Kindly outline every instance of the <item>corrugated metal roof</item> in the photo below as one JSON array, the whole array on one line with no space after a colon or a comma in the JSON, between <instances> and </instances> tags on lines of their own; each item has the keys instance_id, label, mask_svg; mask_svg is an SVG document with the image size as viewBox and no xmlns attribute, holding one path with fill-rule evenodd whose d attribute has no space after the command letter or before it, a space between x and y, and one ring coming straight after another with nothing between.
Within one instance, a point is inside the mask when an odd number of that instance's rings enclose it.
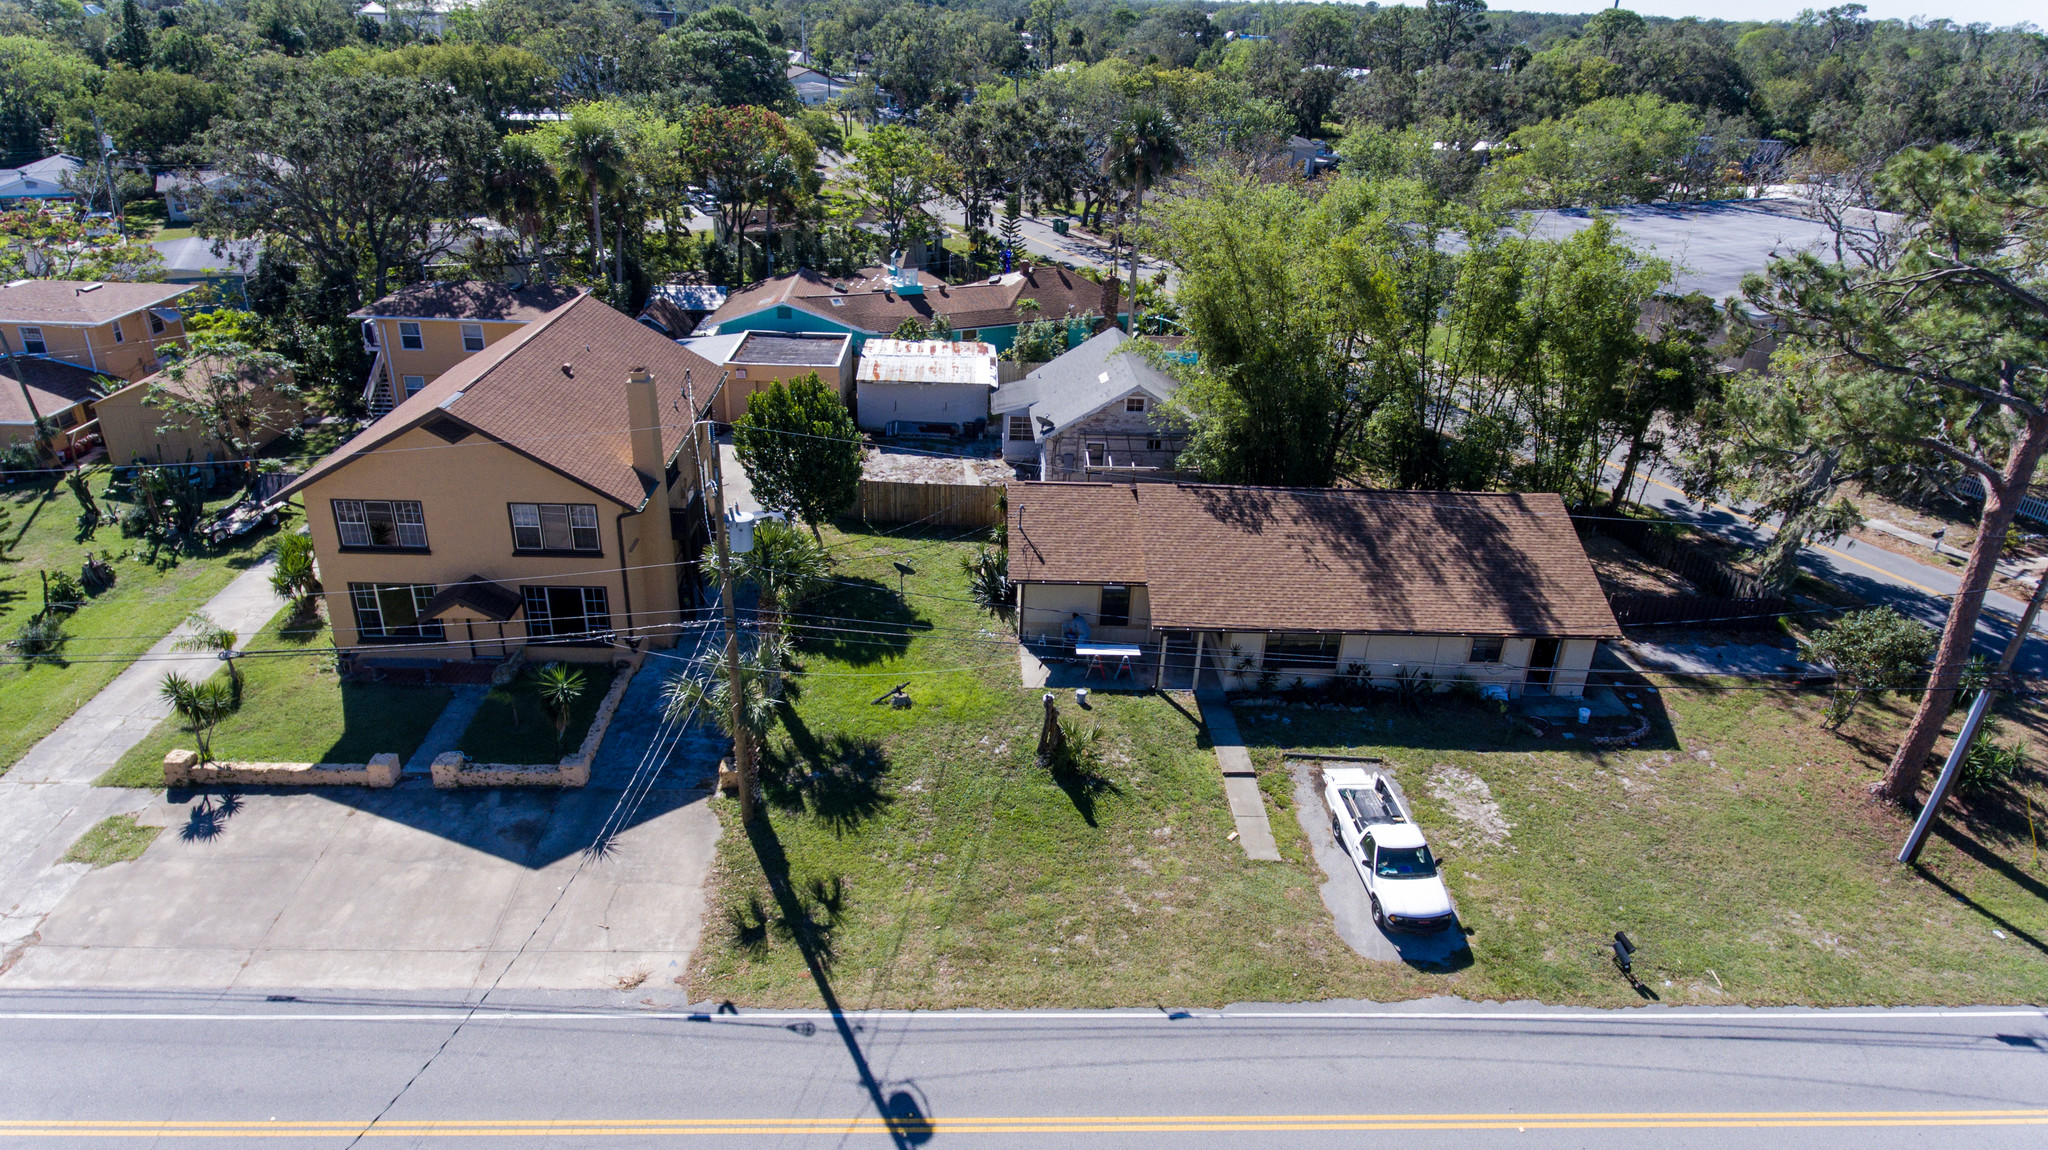
<instances>
[{"instance_id":1,"label":"corrugated metal roof","mask_svg":"<svg viewBox=\"0 0 2048 1150\"><path fill-rule=\"evenodd\" d=\"M993 388L998 384L997 356L993 346L985 343L932 340L910 341L872 339L865 344L856 375L860 381L875 382L980 384Z\"/></svg>"}]
</instances>

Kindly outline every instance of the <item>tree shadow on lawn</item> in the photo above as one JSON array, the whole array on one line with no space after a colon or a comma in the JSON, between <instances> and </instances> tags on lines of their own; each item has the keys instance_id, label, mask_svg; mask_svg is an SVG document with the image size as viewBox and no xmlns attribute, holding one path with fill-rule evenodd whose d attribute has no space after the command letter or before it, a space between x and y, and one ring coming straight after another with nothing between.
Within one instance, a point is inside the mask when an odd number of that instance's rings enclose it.
<instances>
[{"instance_id":1,"label":"tree shadow on lawn","mask_svg":"<svg viewBox=\"0 0 2048 1150\"><path fill-rule=\"evenodd\" d=\"M2037 899L2048 900L2048 886L2011 863L1942 823L1937 824L1934 832L1987 870L1996 872ZM1998 925L2008 934L2044 955L2048 955L2048 941L2015 924L1996 912L1986 907L1933 873L1922 864L1914 863L1913 870L1917 876Z\"/></svg>"},{"instance_id":2,"label":"tree shadow on lawn","mask_svg":"<svg viewBox=\"0 0 2048 1150\"><path fill-rule=\"evenodd\" d=\"M906 602L903 596L875 579L857 578L839 580L832 591L815 599L799 617L795 630L798 649L805 654L816 655L856 667L867 666L904 655L915 632L929 631L933 625ZM815 622L802 623L803 616L811 616Z\"/></svg>"},{"instance_id":3,"label":"tree shadow on lawn","mask_svg":"<svg viewBox=\"0 0 2048 1150\"><path fill-rule=\"evenodd\" d=\"M753 947L764 946L771 928L791 940L798 948L864 1088L898 1150L929 1142L934 1134L927 1104L922 1102L914 1082L884 1084L876 1077L830 981L830 971L836 958L832 935L844 915L843 888L839 879L811 879L801 890L791 878L789 861L770 820L760 816L745 828L775 903L772 914L756 900L733 916L735 926L744 929L743 944L751 937Z\"/></svg>"},{"instance_id":4,"label":"tree shadow on lawn","mask_svg":"<svg viewBox=\"0 0 2048 1150\"><path fill-rule=\"evenodd\" d=\"M840 836L878 815L894 801L882 788L882 780L892 767L879 741L837 734L821 740L806 726L796 709L784 703L779 712L788 741L773 743L762 753L759 772L763 791L769 802L785 810L808 810Z\"/></svg>"}]
</instances>

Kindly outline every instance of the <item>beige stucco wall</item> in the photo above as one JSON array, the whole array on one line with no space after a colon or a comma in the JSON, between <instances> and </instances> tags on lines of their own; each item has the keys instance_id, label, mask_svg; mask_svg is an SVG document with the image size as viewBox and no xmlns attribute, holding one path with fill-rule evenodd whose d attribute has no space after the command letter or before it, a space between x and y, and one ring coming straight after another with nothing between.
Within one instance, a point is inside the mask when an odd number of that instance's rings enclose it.
<instances>
[{"instance_id":1,"label":"beige stucco wall","mask_svg":"<svg viewBox=\"0 0 2048 1150\"><path fill-rule=\"evenodd\" d=\"M26 324L10 321L5 325L11 350L18 354L24 351L21 327L40 328L47 355L117 379L133 382L157 371L161 365L159 349L184 345L184 320L165 321L163 333L150 332L148 309L141 309L116 321L94 326L45 323ZM115 330L118 324L122 339L116 343ZM175 307L175 301L162 306Z\"/></svg>"},{"instance_id":2,"label":"beige stucco wall","mask_svg":"<svg viewBox=\"0 0 2048 1150\"><path fill-rule=\"evenodd\" d=\"M1417 668L1429 672L1442 691L1464 674L1480 684L1496 683L1508 686L1511 692L1520 695L1526 678L1533 639L1506 638L1499 663L1470 663L1471 636L1386 635L1346 634L1340 640L1337 670L1340 674L1354 664L1364 664L1376 685L1389 686L1404 669ZM1253 689L1262 663L1266 637L1263 632L1211 633L1205 640L1205 666L1222 671L1227 689ZM1563 641L1552 694L1582 695L1586 677L1597 642L1592 640ZM1248 657L1254 666L1240 673L1237 666ZM1321 681L1318 676L1304 676L1311 682Z\"/></svg>"},{"instance_id":3,"label":"beige stucco wall","mask_svg":"<svg viewBox=\"0 0 2048 1150\"><path fill-rule=\"evenodd\" d=\"M815 373L824 384L835 389L843 402L850 402L854 394L854 361L849 340L838 364L825 367L795 365L734 363L726 365L725 384L714 405L714 419L722 423L730 423L746 412L750 396L769 389L775 382L791 380ZM695 388L701 394L709 389L703 383Z\"/></svg>"},{"instance_id":4,"label":"beige stucco wall","mask_svg":"<svg viewBox=\"0 0 2048 1150\"><path fill-rule=\"evenodd\" d=\"M225 445L209 435L188 418L170 414L148 403L150 386L138 381L97 401L94 406L110 463L126 464L138 458L159 462L182 462L228 455ZM281 397L266 388L259 447L297 426L303 417L303 403Z\"/></svg>"},{"instance_id":5,"label":"beige stucco wall","mask_svg":"<svg viewBox=\"0 0 2048 1150\"><path fill-rule=\"evenodd\" d=\"M579 483L475 435L452 447L426 431L414 430L321 478L302 492L336 645L373 651L387 644L360 641L349 591L350 582L448 585L474 574L516 590L525 584L606 587L612 626L621 630L679 621L676 557L665 506L653 499L645 514L634 514ZM342 549L331 503L335 499L414 500L421 502L429 549L423 553ZM602 552L596 555L515 554L508 502L595 504ZM448 648L418 654L456 659L502 657L524 644L523 614L502 625L456 607L443 615ZM616 648L537 646L548 658L598 660L616 657ZM696 467L686 460L678 483L680 508L693 489ZM649 645L669 646L667 639L650 634Z\"/></svg>"},{"instance_id":6,"label":"beige stucco wall","mask_svg":"<svg viewBox=\"0 0 2048 1150\"><path fill-rule=\"evenodd\" d=\"M1129 584L1131 599L1129 625L1121 627L1103 627L1099 622L1102 587L1098 585L1079 585L1028 583L1020 586L1019 615L1020 633L1030 641L1057 641L1068 621L1078 613L1091 624L1091 640L1100 642L1135 643L1150 641L1149 596L1143 584Z\"/></svg>"},{"instance_id":7,"label":"beige stucco wall","mask_svg":"<svg viewBox=\"0 0 2048 1150\"><path fill-rule=\"evenodd\" d=\"M499 320L449 320L427 319L402 321L420 323L423 347L419 350L407 350L401 346L399 318L375 318L365 322L374 325L379 348L385 355L395 399L403 400L403 376L419 375L428 383L474 353L464 349L460 328L465 323L479 323L487 347L518 331L524 323Z\"/></svg>"}]
</instances>

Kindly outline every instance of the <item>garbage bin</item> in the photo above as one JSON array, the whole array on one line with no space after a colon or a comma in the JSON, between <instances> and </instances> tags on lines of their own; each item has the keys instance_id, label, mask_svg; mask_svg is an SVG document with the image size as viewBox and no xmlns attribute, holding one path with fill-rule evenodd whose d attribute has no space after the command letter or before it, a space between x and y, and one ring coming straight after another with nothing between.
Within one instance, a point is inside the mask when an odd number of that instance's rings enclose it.
<instances>
[{"instance_id":1,"label":"garbage bin","mask_svg":"<svg viewBox=\"0 0 2048 1150\"><path fill-rule=\"evenodd\" d=\"M1067 235L1069 230L1069 221L1063 218L1054 220L1052 225L1056 234L1063 236Z\"/></svg>"}]
</instances>

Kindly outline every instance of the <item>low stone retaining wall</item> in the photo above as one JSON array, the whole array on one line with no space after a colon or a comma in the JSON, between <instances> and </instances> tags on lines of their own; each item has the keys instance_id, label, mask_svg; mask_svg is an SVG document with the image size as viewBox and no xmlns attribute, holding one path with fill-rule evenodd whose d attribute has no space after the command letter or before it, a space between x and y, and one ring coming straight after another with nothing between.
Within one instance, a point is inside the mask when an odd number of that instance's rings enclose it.
<instances>
[{"instance_id":1,"label":"low stone retaining wall","mask_svg":"<svg viewBox=\"0 0 2048 1150\"><path fill-rule=\"evenodd\" d=\"M379 754L367 764L325 764L228 761L201 763L196 752L182 749L170 752L165 756L163 767L166 785L175 787L231 784L255 786L361 786L387 788L396 786L404 763L397 754Z\"/></svg>"},{"instance_id":2,"label":"low stone retaining wall","mask_svg":"<svg viewBox=\"0 0 2048 1150\"><path fill-rule=\"evenodd\" d=\"M459 752L447 752L436 756L431 765L433 785L438 788L517 786L582 787L589 782L592 762L629 685L645 655L636 651L624 671L616 676L596 711L585 737L577 750L553 765L530 765L471 763Z\"/></svg>"}]
</instances>

